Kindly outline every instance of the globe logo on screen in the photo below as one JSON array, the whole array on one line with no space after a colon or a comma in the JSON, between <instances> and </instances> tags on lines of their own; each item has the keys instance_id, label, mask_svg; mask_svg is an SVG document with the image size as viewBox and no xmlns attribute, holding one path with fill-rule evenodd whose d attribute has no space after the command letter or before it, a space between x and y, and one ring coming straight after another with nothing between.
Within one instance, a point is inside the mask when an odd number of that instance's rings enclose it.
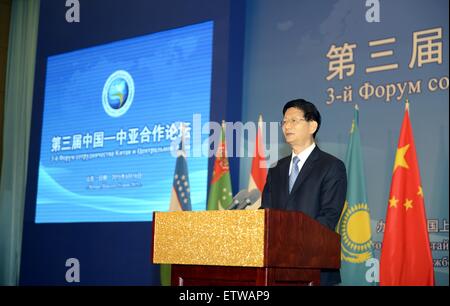
<instances>
[{"instance_id":1,"label":"globe logo on screen","mask_svg":"<svg viewBox=\"0 0 450 306\"><path fill-rule=\"evenodd\" d=\"M104 86L102 96L102 103L105 110L107 114L113 117L117 117L121 116L127 112L131 105L133 100L134 94L134 82L130 74L123 70L118 70L109 76Z\"/></svg>"},{"instance_id":2,"label":"globe logo on screen","mask_svg":"<svg viewBox=\"0 0 450 306\"><path fill-rule=\"evenodd\" d=\"M123 106L126 101L128 97L128 87L127 83L124 79L120 78L118 78L113 81L109 87L108 92L108 102L111 107L115 109L119 109Z\"/></svg>"}]
</instances>

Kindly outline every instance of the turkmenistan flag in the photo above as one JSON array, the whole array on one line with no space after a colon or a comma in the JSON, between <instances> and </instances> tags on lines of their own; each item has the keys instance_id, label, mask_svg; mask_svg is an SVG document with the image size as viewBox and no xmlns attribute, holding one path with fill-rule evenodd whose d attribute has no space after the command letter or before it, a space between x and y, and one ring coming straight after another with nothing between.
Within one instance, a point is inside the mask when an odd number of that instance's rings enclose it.
<instances>
[{"instance_id":1,"label":"turkmenistan flag","mask_svg":"<svg viewBox=\"0 0 450 306\"><path fill-rule=\"evenodd\" d=\"M218 148L215 155L215 159L213 173L209 192L207 208L209 210L218 210L225 209L231 204L232 200L232 190L230 174L229 169L229 165L226 152L226 144L225 137L224 124L222 124L221 134L220 141Z\"/></svg>"},{"instance_id":2,"label":"turkmenistan flag","mask_svg":"<svg viewBox=\"0 0 450 306\"><path fill-rule=\"evenodd\" d=\"M341 236L341 271L342 285L372 285L366 279L366 272L369 268L365 266L366 261L373 257L373 250L370 223L370 216L366 192L364 171L360 140L359 125L359 111L356 104L350 135L350 139L346 154L347 186L347 192L345 204L341 217L337 226L337 230Z\"/></svg>"}]
</instances>

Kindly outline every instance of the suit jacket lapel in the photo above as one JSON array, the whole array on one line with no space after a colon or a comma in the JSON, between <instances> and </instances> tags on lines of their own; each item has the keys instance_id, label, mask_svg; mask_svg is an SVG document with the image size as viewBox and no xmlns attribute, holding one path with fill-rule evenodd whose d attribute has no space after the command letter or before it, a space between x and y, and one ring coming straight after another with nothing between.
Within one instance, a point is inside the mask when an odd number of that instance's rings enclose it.
<instances>
[{"instance_id":1,"label":"suit jacket lapel","mask_svg":"<svg viewBox=\"0 0 450 306\"><path fill-rule=\"evenodd\" d=\"M309 174L312 170L316 161L319 157L320 153L320 149L316 146L310 155L307 159L300 172L295 182L291 192L288 197L291 197L299 187L302 183L307 178Z\"/></svg>"},{"instance_id":2,"label":"suit jacket lapel","mask_svg":"<svg viewBox=\"0 0 450 306\"><path fill-rule=\"evenodd\" d=\"M284 205L284 208L287 208L287 204L289 195L289 169L291 158L291 157L287 158L286 158L280 166L281 175L281 179L280 186L282 186L281 199L280 198L283 207Z\"/></svg>"}]
</instances>

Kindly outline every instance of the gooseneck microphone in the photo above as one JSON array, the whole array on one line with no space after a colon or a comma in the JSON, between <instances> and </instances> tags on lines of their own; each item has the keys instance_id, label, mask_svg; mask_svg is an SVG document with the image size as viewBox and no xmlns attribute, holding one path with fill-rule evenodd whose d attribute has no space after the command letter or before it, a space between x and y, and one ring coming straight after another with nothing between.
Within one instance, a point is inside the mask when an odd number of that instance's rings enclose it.
<instances>
[{"instance_id":1,"label":"gooseneck microphone","mask_svg":"<svg viewBox=\"0 0 450 306\"><path fill-rule=\"evenodd\" d=\"M233 198L231 205L227 208L227 210L231 210L235 209L244 202L247 201L245 200L249 197L249 193L246 189L242 189L244 190L239 191Z\"/></svg>"},{"instance_id":2,"label":"gooseneck microphone","mask_svg":"<svg viewBox=\"0 0 450 306\"><path fill-rule=\"evenodd\" d=\"M260 197L261 196L261 192L257 189L256 188L252 190L248 193L248 194L244 201L239 205L238 205L237 209L244 209L248 206L254 204Z\"/></svg>"}]
</instances>

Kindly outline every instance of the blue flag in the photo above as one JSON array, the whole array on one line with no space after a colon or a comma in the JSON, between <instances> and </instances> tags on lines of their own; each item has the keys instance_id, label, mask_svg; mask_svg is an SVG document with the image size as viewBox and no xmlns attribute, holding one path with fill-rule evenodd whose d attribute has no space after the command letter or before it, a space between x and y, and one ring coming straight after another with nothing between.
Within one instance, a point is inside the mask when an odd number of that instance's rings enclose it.
<instances>
[{"instance_id":1,"label":"blue flag","mask_svg":"<svg viewBox=\"0 0 450 306\"><path fill-rule=\"evenodd\" d=\"M173 179L172 192L170 204L169 211L188 211L192 210L191 204L190 193L190 188L187 163L186 157L183 145L183 141L181 141L177 153L177 157L174 175ZM167 264L160 264L160 277L161 285L166 286L170 286L171 282L171 265Z\"/></svg>"},{"instance_id":2,"label":"blue flag","mask_svg":"<svg viewBox=\"0 0 450 306\"><path fill-rule=\"evenodd\" d=\"M346 156L346 165L348 185L347 186L347 193L344 208L337 226L337 230L341 236L341 269L342 285L354 285L361 286L373 284L374 277L370 275L366 275L369 268L366 266L366 262L373 258L373 249L370 222L370 216L366 191L364 171L360 140L359 125L359 111L357 106L355 106L354 117L350 133L350 138Z\"/></svg>"},{"instance_id":3,"label":"blue flag","mask_svg":"<svg viewBox=\"0 0 450 306\"><path fill-rule=\"evenodd\" d=\"M190 196L190 189L188 171L187 162L185 157L185 153L181 142L180 147L177 153L178 157L177 156L175 171L173 181L171 201L169 211L188 211L192 210Z\"/></svg>"}]
</instances>

